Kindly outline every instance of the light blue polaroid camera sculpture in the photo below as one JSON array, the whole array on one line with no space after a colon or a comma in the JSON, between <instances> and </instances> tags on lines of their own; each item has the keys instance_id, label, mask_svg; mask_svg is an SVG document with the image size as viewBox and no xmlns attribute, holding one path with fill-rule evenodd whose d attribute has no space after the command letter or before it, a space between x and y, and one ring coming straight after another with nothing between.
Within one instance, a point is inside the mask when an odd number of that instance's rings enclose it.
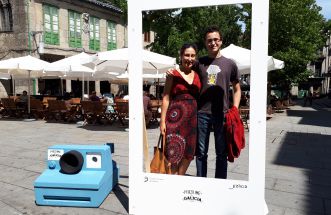
<instances>
[{"instance_id":1,"label":"light blue polaroid camera sculpture","mask_svg":"<svg viewBox=\"0 0 331 215\"><path fill-rule=\"evenodd\" d=\"M49 148L48 153L47 169L35 180L34 185L35 196L37 205L65 206L84 207L99 207L104 200L118 182L119 174L119 169L116 164L112 159L112 154L114 150L114 144L110 143L103 145L56 145Z\"/></svg>"}]
</instances>

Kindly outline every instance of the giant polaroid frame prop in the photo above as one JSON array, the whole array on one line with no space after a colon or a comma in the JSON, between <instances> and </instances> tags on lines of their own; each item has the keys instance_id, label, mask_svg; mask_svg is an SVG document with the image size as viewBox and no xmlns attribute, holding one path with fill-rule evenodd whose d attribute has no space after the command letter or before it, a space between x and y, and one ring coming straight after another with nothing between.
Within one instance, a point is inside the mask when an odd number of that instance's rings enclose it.
<instances>
[{"instance_id":1,"label":"giant polaroid frame prop","mask_svg":"<svg viewBox=\"0 0 331 215\"><path fill-rule=\"evenodd\" d=\"M170 0L163 1L146 0L128 0L128 26L129 62L129 71L135 71L129 73L129 92L130 98L129 109L130 113L129 124L129 200L129 213L142 215L155 214L266 214L264 195L265 181L265 159L266 125L267 69L268 29L268 21L269 1L251 0ZM147 173L143 172L143 122L142 75L142 56L141 52L142 44L142 11L217 5L237 4L240 3L247 3L252 5L251 66L250 110L249 161L249 176L248 181L180 176Z\"/></svg>"}]
</instances>

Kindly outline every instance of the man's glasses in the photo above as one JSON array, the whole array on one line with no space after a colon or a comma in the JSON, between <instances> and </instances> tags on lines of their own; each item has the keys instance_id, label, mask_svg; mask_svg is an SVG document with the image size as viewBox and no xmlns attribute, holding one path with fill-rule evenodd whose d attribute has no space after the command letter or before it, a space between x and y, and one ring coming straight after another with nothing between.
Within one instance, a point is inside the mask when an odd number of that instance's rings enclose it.
<instances>
[{"instance_id":1,"label":"man's glasses","mask_svg":"<svg viewBox=\"0 0 331 215\"><path fill-rule=\"evenodd\" d=\"M207 39L207 43L210 44L214 43L212 42L217 43L221 41L220 38L215 38L211 39Z\"/></svg>"}]
</instances>

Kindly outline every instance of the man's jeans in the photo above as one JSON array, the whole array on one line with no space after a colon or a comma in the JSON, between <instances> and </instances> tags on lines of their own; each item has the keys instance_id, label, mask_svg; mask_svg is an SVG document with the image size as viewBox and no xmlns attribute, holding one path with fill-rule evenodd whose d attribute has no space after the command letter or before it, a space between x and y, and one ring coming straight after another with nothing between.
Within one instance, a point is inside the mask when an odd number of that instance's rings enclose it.
<instances>
[{"instance_id":1,"label":"man's jeans","mask_svg":"<svg viewBox=\"0 0 331 215\"><path fill-rule=\"evenodd\" d=\"M216 167L215 178L220 178L227 179L227 153L225 137L224 133L223 128L224 115L216 117L210 114L202 113L198 113L198 138L196 150L196 158L197 176L202 177L207 177L207 165L209 142L209 138L211 129L213 126L214 132L215 141L216 161Z\"/></svg>"}]
</instances>

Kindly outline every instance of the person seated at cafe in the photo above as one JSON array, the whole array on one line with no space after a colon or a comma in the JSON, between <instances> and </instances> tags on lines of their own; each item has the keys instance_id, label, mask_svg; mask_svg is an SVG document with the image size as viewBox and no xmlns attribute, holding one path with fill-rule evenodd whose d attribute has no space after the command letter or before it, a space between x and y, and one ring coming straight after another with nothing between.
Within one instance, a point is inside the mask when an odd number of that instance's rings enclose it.
<instances>
[{"instance_id":1,"label":"person seated at cafe","mask_svg":"<svg viewBox=\"0 0 331 215\"><path fill-rule=\"evenodd\" d=\"M65 92L63 96L63 101L64 99L67 108L70 109L71 109L71 99L70 101L71 97L70 99L70 93L66 92Z\"/></svg>"},{"instance_id":2,"label":"person seated at cafe","mask_svg":"<svg viewBox=\"0 0 331 215\"><path fill-rule=\"evenodd\" d=\"M22 108L27 108L28 98L27 91L24 90L21 95L17 98L15 102L16 102L17 107Z\"/></svg>"},{"instance_id":3,"label":"person seated at cafe","mask_svg":"<svg viewBox=\"0 0 331 215\"><path fill-rule=\"evenodd\" d=\"M75 96L74 92L73 91L69 92L69 94L70 98L74 98Z\"/></svg>"},{"instance_id":4,"label":"person seated at cafe","mask_svg":"<svg viewBox=\"0 0 331 215\"><path fill-rule=\"evenodd\" d=\"M100 98L96 95L96 91L92 91L92 94L89 98L90 101L100 101Z\"/></svg>"},{"instance_id":5,"label":"person seated at cafe","mask_svg":"<svg viewBox=\"0 0 331 215\"><path fill-rule=\"evenodd\" d=\"M149 126L149 123L152 118L151 104L151 100L149 96L148 97L148 92L144 91L143 94L143 99L144 111L146 126Z\"/></svg>"},{"instance_id":6,"label":"person seated at cafe","mask_svg":"<svg viewBox=\"0 0 331 215\"><path fill-rule=\"evenodd\" d=\"M114 101L117 101L115 100L121 99L120 95L121 94L117 93L114 98Z\"/></svg>"},{"instance_id":7,"label":"person seated at cafe","mask_svg":"<svg viewBox=\"0 0 331 215\"><path fill-rule=\"evenodd\" d=\"M241 94L240 104L241 108L243 106L248 106L248 99L244 91L242 91Z\"/></svg>"},{"instance_id":8,"label":"person seated at cafe","mask_svg":"<svg viewBox=\"0 0 331 215\"><path fill-rule=\"evenodd\" d=\"M22 94L23 95L20 95L17 99L18 102L23 102L27 103L28 102L28 98L27 91L24 90Z\"/></svg>"},{"instance_id":9,"label":"person seated at cafe","mask_svg":"<svg viewBox=\"0 0 331 215\"><path fill-rule=\"evenodd\" d=\"M153 94L149 94L149 98L152 100L156 100L157 99Z\"/></svg>"}]
</instances>

